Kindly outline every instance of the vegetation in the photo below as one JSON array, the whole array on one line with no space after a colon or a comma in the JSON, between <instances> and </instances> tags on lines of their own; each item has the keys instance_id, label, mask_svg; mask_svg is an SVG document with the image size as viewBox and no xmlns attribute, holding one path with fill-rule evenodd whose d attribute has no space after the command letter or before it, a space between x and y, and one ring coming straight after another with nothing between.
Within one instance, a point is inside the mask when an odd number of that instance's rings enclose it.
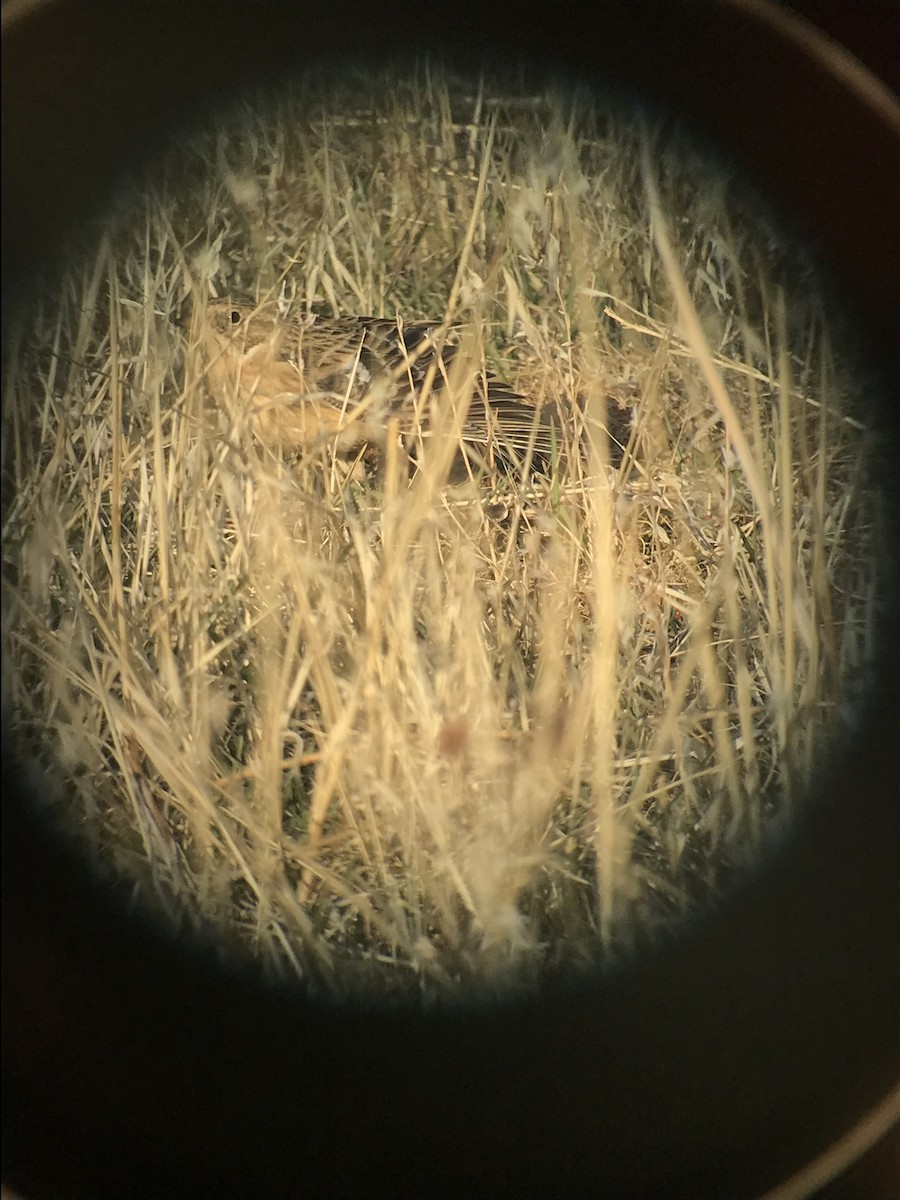
<instances>
[{"instance_id":1,"label":"vegetation","mask_svg":"<svg viewBox=\"0 0 900 1200\"><path fill-rule=\"evenodd\" d=\"M866 383L851 367L812 270L745 199L746 188L672 132L571 93L526 94L423 70L389 91L376 78L304 79L247 101L183 139L129 188L111 217L41 290L9 340L4 388L4 696L27 754L48 773L43 805L95 859L178 928L210 931L249 950L265 970L295 976L315 995L440 998L535 987L549 974L620 961L715 900L792 822L821 748L858 718L879 608L877 447L856 406ZM462 327L462 351L538 404L558 405L567 432L550 472L447 482L455 447L440 437L412 470L400 449L346 458L329 447L288 459L259 444L241 414L211 408L198 351L175 320L185 301L227 296L276 297L285 311L441 319Z\"/></svg>"}]
</instances>

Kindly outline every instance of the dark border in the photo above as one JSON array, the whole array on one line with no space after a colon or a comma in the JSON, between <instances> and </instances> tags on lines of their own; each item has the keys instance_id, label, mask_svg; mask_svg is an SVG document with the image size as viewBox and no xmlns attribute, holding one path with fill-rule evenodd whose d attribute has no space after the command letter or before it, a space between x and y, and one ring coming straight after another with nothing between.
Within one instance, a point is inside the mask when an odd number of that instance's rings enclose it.
<instances>
[{"instance_id":1,"label":"dark border","mask_svg":"<svg viewBox=\"0 0 900 1200\"><path fill-rule=\"evenodd\" d=\"M14 796L24 788L3 755L3 1143L5 1177L28 1196L286 1195L325 1186L335 1195L603 1194L646 1196L752 1196L799 1167L843 1133L900 1079L898 690L900 619L889 616L881 676L870 719L853 749L824 779L818 812L760 879L713 919L625 974L524 1007L428 1016L324 1010L230 973L211 956L186 957L135 916L124 913L29 818ZM3 288L6 307L61 244L67 229L97 209L119 172L151 150L183 114L297 61L352 52L381 58L427 46L449 55L524 55L557 71L611 79L672 106L714 142L728 146L828 261L887 384L876 418L897 446L898 228L897 130L866 99L744 5L695 0L610 0L534 10L511 4L313 3L96 3L47 5L10 25L3 42Z\"/></svg>"}]
</instances>

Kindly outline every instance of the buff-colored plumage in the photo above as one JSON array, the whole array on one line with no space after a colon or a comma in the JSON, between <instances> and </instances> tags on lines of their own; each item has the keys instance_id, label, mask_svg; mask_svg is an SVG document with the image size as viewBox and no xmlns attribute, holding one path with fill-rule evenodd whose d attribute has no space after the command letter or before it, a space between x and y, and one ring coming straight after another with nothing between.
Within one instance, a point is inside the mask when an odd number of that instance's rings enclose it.
<instances>
[{"instance_id":1,"label":"buff-colored plumage","mask_svg":"<svg viewBox=\"0 0 900 1200\"><path fill-rule=\"evenodd\" d=\"M227 411L236 405L251 414L257 434L264 442L290 449L307 450L330 442L345 450L367 443L383 445L391 420L399 433L416 437L428 436L430 404L452 384L456 352L452 345L438 350L439 324L422 322L403 324L387 319L356 316L336 318L282 319L273 304L258 306L246 303L216 302L194 313L191 327L205 357L209 392ZM558 417L549 406L536 407L488 372L477 372L459 438L472 458L516 468L525 461L544 466L563 441Z\"/></svg>"}]
</instances>

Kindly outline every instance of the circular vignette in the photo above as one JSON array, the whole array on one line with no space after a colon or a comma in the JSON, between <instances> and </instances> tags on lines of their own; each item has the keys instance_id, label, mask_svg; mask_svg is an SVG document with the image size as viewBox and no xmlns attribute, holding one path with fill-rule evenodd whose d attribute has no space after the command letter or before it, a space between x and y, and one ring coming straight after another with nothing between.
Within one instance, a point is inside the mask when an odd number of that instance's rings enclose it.
<instances>
[{"instance_id":1,"label":"circular vignette","mask_svg":"<svg viewBox=\"0 0 900 1200\"><path fill-rule=\"evenodd\" d=\"M753 1194L806 1161L876 1103L897 1077L895 964L897 939L896 674L897 640L885 658L877 709L853 760L835 766L824 817L775 864L765 880L708 927L609 987L547 998L545 1004L436 1021L298 1009L293 999L223 975L212 962L180 960L161 939L116 915L12 803L4 802L4 1068L7 1101L4 1158L10 1181L36 1197L60 1188L81 1195L158 1194L161 1186L201 1195L216 1180L264 1194L278 1190L278 1181L329 1177L339 1190L439 1192L450 1185L529 1192L571 1190L599 1180L622 1193L648 1195ZM799 218L803 213L857 306L887 369L895 372L896 279L883 268L894 232L876 211L897 184L881 177L893 131L755 18L718 6L667 6L653 12L654 39L614 5L604 17L574 9L568 27L545 38L545 52L585 70L586 46L601 46L595 62L660 90L668 79L672 102L722 117L720 131ZM161 93L177 108L284 55L297 15L273 4L265 29L235 15L217 46L215 65L204 60L211 10L199 4L155 31L144 9L99 5L88 15L64 6L42 8L5 39L4 288L22 285L39 253L58 244L60 204L77 220L103 195L114 174L158 125ZM790 130L776 122L778 79L798 82L804 71L820 111L841 113L841 120L805 125L814 166L800 171L778 143ZM338 7L305 31L308 51L336 52L345 30ZM416 28L420 39L460 43L467 13L455 10L453 23L432 12ZM411 8L390 5L372 40L383 47L413 26ZM835 218L860 196L871 218L849 229ZM507 41L535 52L539 32L509 26ZM866 182L858 192L823 154L838 138L844 175ZM498 38L501 4L483 16L484 37ZM52 96L31 85L48 72L62 85ZM333 1146L350 1110L350 1148ZM821 174L830 165L831 197L823 204ZM896 414L886 407L881 419L896 437ZM304 1162L296 1166L297 1128L303 1129ZM690 81L684 60L704 65ZM385 1163L385 1179L373 1178L372 1163ZM60 110L59 95L80 101Z\"/></svg>"}]
</instances>

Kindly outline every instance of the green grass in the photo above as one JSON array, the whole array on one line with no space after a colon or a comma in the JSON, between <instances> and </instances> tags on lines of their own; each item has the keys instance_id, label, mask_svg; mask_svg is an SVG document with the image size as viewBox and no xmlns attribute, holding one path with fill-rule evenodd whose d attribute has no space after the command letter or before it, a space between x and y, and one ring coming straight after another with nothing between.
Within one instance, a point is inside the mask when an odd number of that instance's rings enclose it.
<instances>
[{"instance_id":1,"label":"green grass","mask_svg":"<svg viewBox=\"0 0 900 1200\"><path fill-rule=\"evenodd\" d=\"M865 382L852 371L809 267L743 198L743 188L672 136L562 93L522 97L424 71L390 94L378 79L307 80L245 104L182 141L131 188L101 236L80 246L26 314L10 344L4 391L4 694L24 745L52 776L43 803L103 869L133 880L134 893L178 926L208 929L249 949L264 970L300 977L315 994L455 998L472 987L529 989L549 973L620 960L711 903L790 826L821 748L844 735L872 658L879 603L877 448L856 413ZM322 451L285 461L258 444L243 422L210 409L199 355L172 320L187 297L276 296L287 310L436 318L464 326L464 350L539 403L559 404L567 432L552 477L446 482L454 448L438 438L412 478L399 454L354 463ZM576 450L582 428L607 416L632 420L620 464L609 463L603 437Z\"/></svg>"}]
</instances>

